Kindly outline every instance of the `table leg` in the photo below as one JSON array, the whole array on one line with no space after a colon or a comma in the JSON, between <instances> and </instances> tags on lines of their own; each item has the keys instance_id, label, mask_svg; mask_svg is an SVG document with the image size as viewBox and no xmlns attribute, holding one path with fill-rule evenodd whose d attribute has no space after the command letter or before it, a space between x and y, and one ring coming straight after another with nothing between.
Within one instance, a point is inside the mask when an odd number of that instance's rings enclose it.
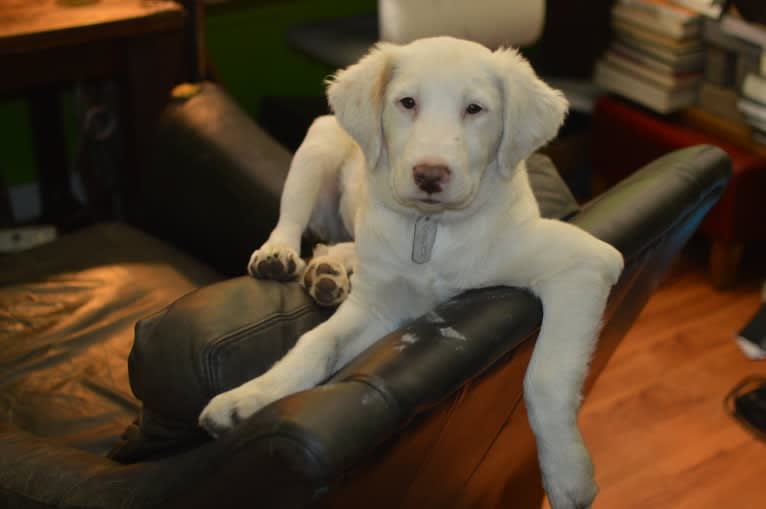
<instances>
[{"instance_id":1,"label":"table leg","mask_svg":"<svg viewBox=\"0 0 766 509\"><path fill-rule=\"evenodd\" d=\"M718 240L714 240L711 247L710 260L709 264L712 283L714 287L723 289L733 286L736 282L740 263L743 255L744 245L739 242L729 242Z\"/></svg>"}]
</instances>

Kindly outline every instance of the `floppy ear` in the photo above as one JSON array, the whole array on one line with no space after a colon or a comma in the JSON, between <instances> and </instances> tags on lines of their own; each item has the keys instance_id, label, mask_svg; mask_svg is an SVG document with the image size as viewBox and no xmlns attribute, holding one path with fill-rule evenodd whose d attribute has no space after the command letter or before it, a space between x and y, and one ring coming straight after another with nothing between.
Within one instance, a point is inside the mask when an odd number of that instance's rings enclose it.
<instances>
[{"instance_id":1,"label":"floppy ear","mask_svg":"<svg viewBox=\"0 0 766 509\"><path fill-rule=\"evenodd\" d=\"M396 45L380 43L357 63L337 73L328 80L327 94L329 103L339 123L361 147L368 162L370 169L374 168L380 156L382 145L382 105L386 86L390 78L392 63L392 54Z\"/></svg>"},{"instance_id":2,"label":"floppy ear","mask_svg":"<svg viewBox=\"0 0 766 509\"><path fill-rule=\"evenodd\" d=\"M515 49L499 49L492 54L503 89L504 113L504 128L498 154L498 165L501 175L510 179L520 162L555 136L563 123L568 110L568 103L562 92L555 90L538 78L531 66Z\"/></svg>"}]
</instances>

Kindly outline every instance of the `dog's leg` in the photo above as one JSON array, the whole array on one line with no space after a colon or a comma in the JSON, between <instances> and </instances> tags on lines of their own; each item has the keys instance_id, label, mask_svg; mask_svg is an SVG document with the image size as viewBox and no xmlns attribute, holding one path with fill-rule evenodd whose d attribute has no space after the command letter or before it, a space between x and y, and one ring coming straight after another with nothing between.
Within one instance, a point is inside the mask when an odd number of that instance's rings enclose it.
<instances>
[{"instance_id":1,"label":"dog's leg","mask_svg":"<svg viewBox=\"0 0 766 509\"><path fill-rule=\"evenodd\" d=\"M596 341L601 315L607 294L602 288L604 284L586 276L567 274L554 281L541 281L533 288L543 303L544 313L543 324L525 378L524 389L530 424L537 438L538 453L545 489L553 509L580 509L589 507L597 493L591 459L576 423L576 417L581 398L581 390Z\"/></svg>"},{"instance_id":2,"label":"dog's leg","mask_svg":"<svg viewBox=\"0 0 766 509\"><path fill-rule=\"evenodd\" d=\"M321 186L321 168L311 168L310 157L312 152L301 145L293 159L285 183L280 203L280 216L276 226L265 243L253 252L248 263L248 272L255 277L279 280L290 280L300 275L306 265L300 257L300 245L303 232L308 224L314 207L318 199Z\"/></svg>"},{"instance_id":3,"label":"dog's leg","mask_svg":"<svg viewBox=\"0 0 766 509\"><path fill-rule=\"evenodd\" d=\"M280 202L280 213L278 223L265 243L251 254L247 269L250 274L256 277L280 280L290 280L300 276L306 265L300 257L300 247L302 235L309 223L319 200L321 192L337 187L331 184L338 179L338 172L347 154L348 148L343 141L334 141L332 135L333 130L338 130L337 125L332 117L321 117L314 122L309 130L305 139L294 155L285 183Z\"/></svg>"},{"instance_id":4,"label":"dog's leg","mask_svg":"<svg viewBox=\"0 0 766 509\"><path fill-rule=\"evenodd\" d=\"M566 224L549 222L535 232L537 240L549 246L530 259L535 265L531 288L541 299L544 312L542 325L524 381L525 396L530 424L536 436L544 486L553 509L581 509L590 507L597 492L591 459L576 422L581 399L581 392L598 335L601 321L611 287L616 281L622 268L622 258L615 249Z\"/></svg>"},{"instance_id":5,"label":"dog's leg","mask_svg":"<svg viewBox=\"0 0 766 509\"><path fill-rule=\"evenodd\" d=\"M380 317L370 314L369 310L353 298L344 302L330 319L304 334L292 349L266 373L234 389L217 396L210 401L199 417L199 424L214 436L218 436L271 402L293 393L310 388L319 383L341 367L340 362L345 362L384 335L393 326Z\"/></svg>"},{"instance_id":6,"label":"dog's leg","mask_svg":"<svg viewBox=\"0 0 766 509\"><path fill-rule=\"evenodd\" d=\"M302 277L302 283L311 297L319 304L325 306L334 306L340 304L348 296L350 289L350 276L355 270L357 263L357 256L354 242L345 242L328 246L320 244L316 246L313 257L307 265Z\"/></svg>"}]
</instances>

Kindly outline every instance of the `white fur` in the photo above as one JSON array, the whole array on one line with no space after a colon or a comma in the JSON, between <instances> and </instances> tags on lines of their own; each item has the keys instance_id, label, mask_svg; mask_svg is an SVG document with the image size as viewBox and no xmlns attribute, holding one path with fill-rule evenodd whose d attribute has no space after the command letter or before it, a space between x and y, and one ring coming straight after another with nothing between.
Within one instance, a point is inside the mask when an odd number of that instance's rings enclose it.
<instances>
[{"instance_id":1,"label":"white fur","mask_svg":"<svg viewBox=\"0 0 766 509\"><path fill-rule=\"evenodd\" d=\"M352 291L330 319L303 335L292 350L263 375L213 399L200 415L200 424L216 435L276 399L318 384L382 336L467 289L499 285L527 287L542 299L544 322L524 381L530 423L536 436L544 484L553 509L588 508L596 494L590 457L575 422L580 395L609 291L621 273L623 261L617 250L570 224L542 218L528 182L525 158L556 135L568 109L564 96L539 80L527 62L513 50L490 51L475 43L442 37L416 41L406 46L381 44L355 65L338 73L328 87L328 96L335 115L317 119L295 156L284 189L279 223L259 252L288 251L298 256L301 234L310 223L324 234L353 233L354 243L344 246L339 264L355 267L351 281ZM429 262L418 264L411 261L414 221L427 214L439 223ZM429 196L414 183L413 166L426 163L448 165L452 175L441 191ZM399 101L412 96L418 107L406 110ZM470 103L484 108L477 115L465 112ZM349 263L349 246L355 247L357 260Z\"/></svg>"}]
</instances>

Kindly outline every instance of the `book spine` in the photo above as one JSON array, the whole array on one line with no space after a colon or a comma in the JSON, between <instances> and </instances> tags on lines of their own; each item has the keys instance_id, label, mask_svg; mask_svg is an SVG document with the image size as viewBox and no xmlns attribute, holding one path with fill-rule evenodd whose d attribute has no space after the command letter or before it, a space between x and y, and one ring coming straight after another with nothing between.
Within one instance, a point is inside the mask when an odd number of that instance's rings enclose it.
<instances>
[{"instance_id":1,"label":"book spine","mask_svg":"<svg viewBox=\"0 0 766 509\"><path fill-rule=\"evenodd\" d=\"M619 3L630 6L636 9L639 9L661 19L678 23L693 23L700 18L695 13L669 1L657 0L621 0Z\"/></svg>"},{"instance_id":2,"label":"book spine","mask_svg":"<svg viewBox=\"0 0 766 509\"><path fill-rule=\"evenodd\" d=\"M682 27L665 24L658 20L655 20L650 17L641 16L625 10L618 9L614 9L612 14L615 19L627 23L631 23L644 29L662 35L675 38L681 38L685 36L686 32Z\"/></svg>"},{"instance_id":3,"label":"book spine","mask_svg":"<svg viewBox=\"0 0 766 509\"><path fill-rule=\"evenodd\" d=\"M732 87L736 85L737 69L737 59L736 54L718 46L708 45L705 50L704 79L708 82L723 87Z\"/></svg>"},{"instance_id":4,"label":"book spine","mask_svg":"<svg viewBox=\"0 0 766 509\"><path fill-rule=\"evenodd\" d=\"M685 7L694 12L700 14L713 18L717 18L721 16L723 0L673 0L673 2Z\"/></svg>"},{"instance_id":5,"label":"book spine","mask_svg":"<svg viewBox=\"0 0 766 509\"><path fill-rule=\"evenodd\" d=\"M754 122L758 124L764 124L766 127L766 106L760 104L754 101L742 98L737 103L739 109L743 112L749 123L753 124Z\"/></svg>"},{"instance_id":6,"label":"book spine","mask_svg":"<svg viewBox=\"0 0 766 509\"><path fill-rule=\"evenodd\" d=\"M653 84L632 73L617 68L602 59L597 64L594 79L597 84L605 89L637 102L659 113L665 114L670 113L691 105L696 101L696 89L679 91L675 93L666 89Z\"/></svg>"},{"instance_id":7,"label":"book spine","mask_svg":"<svg viewBox=\"0 0 766 509\"><path fill-rule=\"evenodd\" d=\"M745 21L728 14L721 17L720 24L721 30L727 34L752 43L764 48L766 47L766 27Z\"/></svg>"},{"instance_id":8,"label":"book spine","mask_svg":"<svg viewBox=\"0 0 766 509\"><path fill-rule=\"evenodd\" d=\"M743 80L742 89L743 95L762 104L766 104L766 78L757 75L752 73L748 73Z\"/></svg>"},{"instance_id":9,"label":"book spine","mask_svg":"<svg viewBox=\"0 0 766 509\"><path fill-rule=\"evenodd\" d=\"M722 30L720 22L712 19L705 19L703 26L703 38L706 43L721 47L727 50L742 54L752 55L754 59L762 56L763 49L757 45L726 33Z\"/></svg>"}]
</instances>

